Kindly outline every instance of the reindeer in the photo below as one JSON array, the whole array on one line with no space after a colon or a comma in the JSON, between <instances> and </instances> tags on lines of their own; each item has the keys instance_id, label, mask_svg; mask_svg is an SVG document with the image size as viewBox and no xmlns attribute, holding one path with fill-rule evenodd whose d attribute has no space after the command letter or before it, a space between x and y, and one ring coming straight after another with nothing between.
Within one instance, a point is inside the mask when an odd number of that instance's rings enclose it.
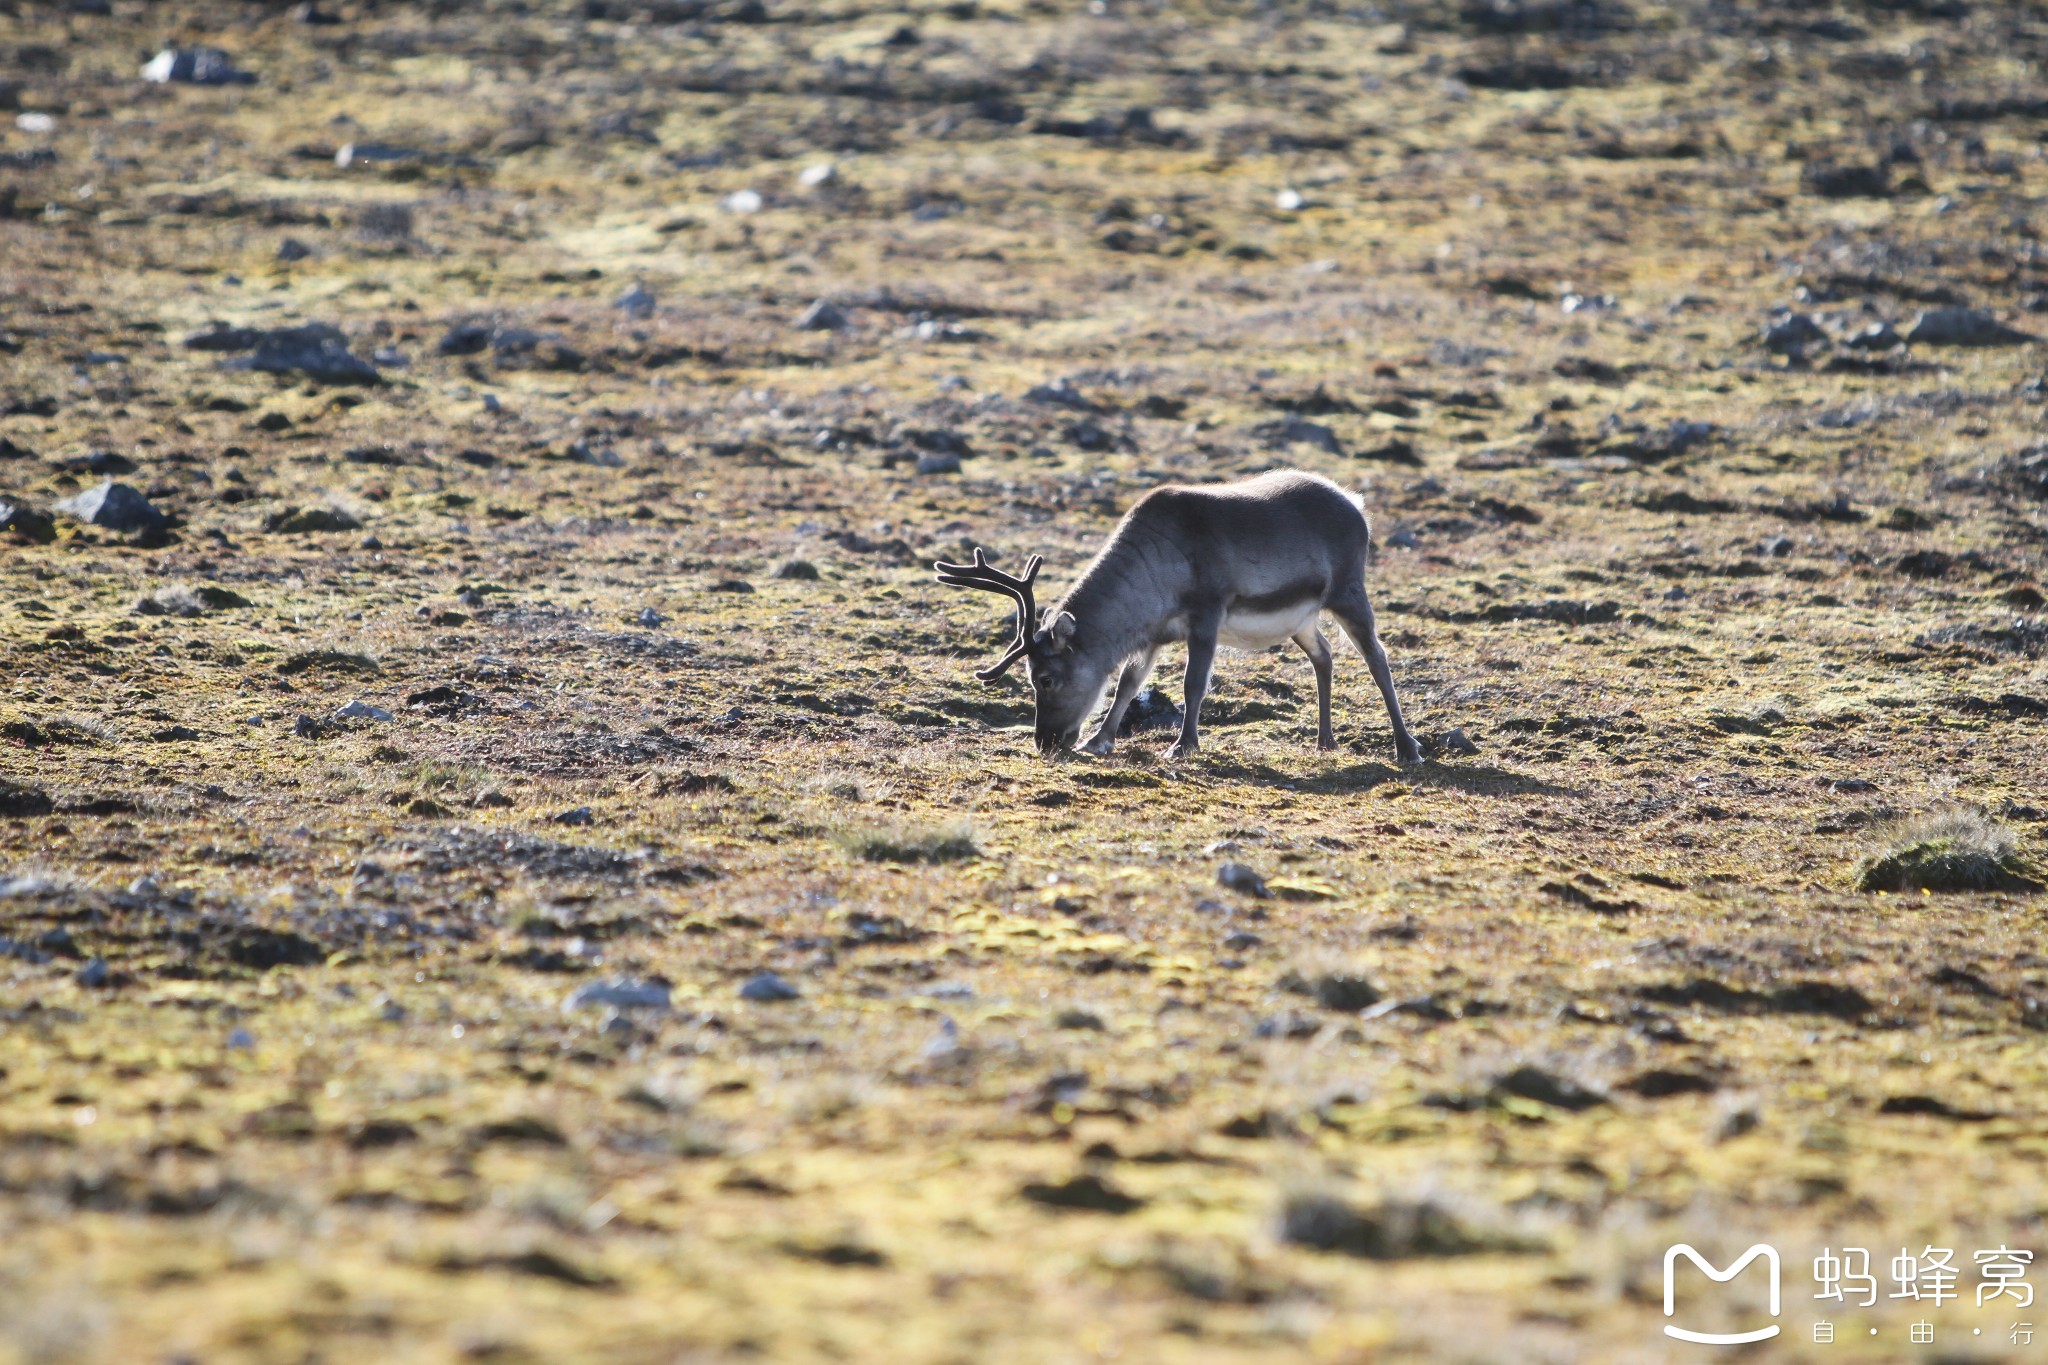
<instances>
[{"instance_id":1,"label":"reindeer","mask_svg":"<svg viewBox=\"0 0 2048 1365\"><path fill-rule=\"evenodd\" d=\"M1150 676L1162 646L1187 643L1184 720L1167 758L1190 756L1199 749L1198 718L1218 645L1257 651L1291 639L1305 652L1315 672L1318 692L1318 749L1336 747L1331 722L1332 650L1317 621L1329 610L1366 660L1388 710L1398 762L1419 763L1420 749L1406 728L1363 581L1370 534L1361 503L1328 479L1298 471L1273 471L1229 485L1158 487L1138 501L1069 593L1038 621L1032 588L1043 557L1031 555L1020 577L1000 572L976 548L971 564L936 562L939 582L1009 595L1017 604L1016 638L999 662L974 674L989 683L1022 658L1035 696L1035 741L1043 755L1071 749L1114 673L1118 679L1108 710L1081 750L1108 755L1129 704Z\"/></svg>"}]
</instances>

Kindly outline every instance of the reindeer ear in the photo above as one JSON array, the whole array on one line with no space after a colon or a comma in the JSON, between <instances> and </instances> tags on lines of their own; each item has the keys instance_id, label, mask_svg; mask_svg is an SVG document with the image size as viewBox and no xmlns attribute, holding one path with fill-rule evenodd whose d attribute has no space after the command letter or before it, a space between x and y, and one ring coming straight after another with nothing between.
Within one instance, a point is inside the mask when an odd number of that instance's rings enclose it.
<instances>
[{"instance_id":1,"label":"reindeer ear","mask_svg":"<svg viewBox=\"0 0 2048 1365\"><path fill-rule=\"evenodd\" d=\"M1046 633L1055 652L1064 652L1071 648L1072 640L1077 628L1077 622L1071 613L1060 611L1048 624Z\"/></svg>"}]
</instances>

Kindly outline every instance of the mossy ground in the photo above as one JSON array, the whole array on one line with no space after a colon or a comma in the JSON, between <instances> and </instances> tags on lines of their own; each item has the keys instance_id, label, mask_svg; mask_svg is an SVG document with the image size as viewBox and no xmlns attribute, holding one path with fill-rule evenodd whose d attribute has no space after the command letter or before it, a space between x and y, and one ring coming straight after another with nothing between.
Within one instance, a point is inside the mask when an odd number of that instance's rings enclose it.
<instances>
[{"instance_id":1,"label":"mossy ground","mask_svg":"<svg viewBox=\"0 0 2048 1365\"><path fill-rule=\"evenodd\" d=\"M0 5L9 99L58 116L50 165L0 171L0 499L44 507L94 481L99 449L182 524L156 549L89 528L0 545L0 859L0 1360L1658 1360L1663 1246L1784 1248L1788 1359L1897 1360L1907 1315L1886 1305L1815 1348L1802 1268L1822 1246L2039 1246L2048 1140L2041 899L2015 892L1880 896L1852 889L1872 826L1951 799L1998 810L2039 864L2044 736L2039 348L1764 349L1771 308L1813 309L1837 335L1947 300L2026 326L2048 282L2027 215L2045 185L2033 84L2048 36L2016 6L1393 6L1369 21L1311 7L962 5L326 4L339 24L292 23L281 5ZM1480 752L1400 771L1362 665L1339 662L1338 752L1316 753L1310 670L1288 653L1225 659L1200 756L1168 765L1149 735L1104 760L1039 761L1022 686L972 680L1009 633L992 600L933 584L928 562L979 546L1063 584L1145 488L1283 464L1318 469L1365 493L1382 547L1370 581L1413 726L1472 736ZM228 371L177 341L210 322L331 321L411 362L362 390ZM261 78L246 88L143 88L134 68L167 39L219 42ZM671 1011L565 1011L572 989L618 973L668 981ZM449 325L482 314L553 338L505 356L437 354ZM966 828L973 857L873 861L863 837ZM1998 1359L2003 1321L1950 1305L1946 1349ZM1893 194L1832 199L1816 166L1880 162ZM266 533L278 513L330 506L363 530ZM343 142L409 144L419 160L337 168ZM1326 1008L1325 977L1379 992L1364 1013ZM1263 900L1215 885L1225 859L1267 878ZM763 969L803 992L770 1004L737 995ZM849 312L846 331L794 328L819 297ZM1328 1236L1283 1239L1310 1190ZM1023 398L1066 377L1091 411ZM646 318L612 307L636 279L657 296ZM962 436L959 474L914 472ZM331 719L358 699L395 719Z\"/></svg>"}]
</instances>

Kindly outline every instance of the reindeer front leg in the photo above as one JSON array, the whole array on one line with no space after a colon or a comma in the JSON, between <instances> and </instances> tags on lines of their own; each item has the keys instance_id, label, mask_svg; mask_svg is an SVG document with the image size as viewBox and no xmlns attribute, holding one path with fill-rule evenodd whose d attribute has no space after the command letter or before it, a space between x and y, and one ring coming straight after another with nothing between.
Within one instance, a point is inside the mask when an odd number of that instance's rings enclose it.
<instances>
[{"instance_id":1,"label":"reindeer front leg","mask_svg":"<svg viewBox=\"0 0 2048 1365\"><path fill-rule=\"evenodd\" d=\"M1110 754L1128 708L1149 677L1153 669L1157 652L1154 648L1131 660L1123 668L1110 706L1100 726L1081 746L1082 751L1100 756Z\"/></svg>"},{"instance_id":2,"label":"reindeer front leg","mask_svg":"<svg viewBox=\"0 0 2048 1365\"><path fill-rule=\"evenodd\" d=\"M1188 660L1184 682L1184 715L1179 741L1164 754L1167 759L1185 758L1199 750L1198 718L1201 705L1209 686L1220 624L1220 611L1190 621L1188 632Z\"/></svg>"}]
</instances>

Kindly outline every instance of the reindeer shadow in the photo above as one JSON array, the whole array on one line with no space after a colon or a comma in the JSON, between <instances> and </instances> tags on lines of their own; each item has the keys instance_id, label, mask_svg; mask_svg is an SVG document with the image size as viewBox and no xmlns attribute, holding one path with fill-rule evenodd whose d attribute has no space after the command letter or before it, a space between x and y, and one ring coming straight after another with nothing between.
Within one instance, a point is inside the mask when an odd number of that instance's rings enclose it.
<instances>
[{"instance_id":1,"label":"reindeer shadow","mask_svg":"<svg viewBox=\"0 0 2048 1365\"><path fill-rule=\"evenodd\" d=\"M1433 760L1409 769L1385 763L1361 762L1321 771L1287 771L1268 764L1219 756L1205 757L1201 768L1213 777L1254 785L1287 789L1303 793L1332 795L1362 792L1389 781L1405 781L1419 787L1445 788L1482 796L1571 795L1571 790L1536 777L1488 764L1447 765Z\"/></svg>"}]
</instances>

